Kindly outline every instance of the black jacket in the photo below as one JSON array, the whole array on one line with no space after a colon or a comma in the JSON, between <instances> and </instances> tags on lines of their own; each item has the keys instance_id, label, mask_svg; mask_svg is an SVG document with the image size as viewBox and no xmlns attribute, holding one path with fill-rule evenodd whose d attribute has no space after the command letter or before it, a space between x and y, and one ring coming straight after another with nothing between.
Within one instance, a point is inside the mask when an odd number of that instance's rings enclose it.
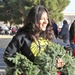
<instances>
[{"instance_id":1,"label":"black jacket","mask_svg":"<svg viewBox=\"0 0 75 75\"><path fill-rule=\"evenodd\" d=\"M21 53L22 54L27 57L30 61L34 61L34 56L30 49L30 46L32 41L23 33L17 35L15 35L7 47L3 55L4 61L7 65L11 67L15 66L12 62L12 61L7 60L7 57L11 57L17 52Z\"/></svg>"},{"instance_id":2,"label":"black jacket","mask_svg":"<svg viewBox=\"0 0 75 75\"><path fill-rule=\"evenodd\" d=\"M74 25L72 24L70 28L70 32L69 30L70 34L70 41L72 41L74 37Z\"/></svg>"}]
</instances>

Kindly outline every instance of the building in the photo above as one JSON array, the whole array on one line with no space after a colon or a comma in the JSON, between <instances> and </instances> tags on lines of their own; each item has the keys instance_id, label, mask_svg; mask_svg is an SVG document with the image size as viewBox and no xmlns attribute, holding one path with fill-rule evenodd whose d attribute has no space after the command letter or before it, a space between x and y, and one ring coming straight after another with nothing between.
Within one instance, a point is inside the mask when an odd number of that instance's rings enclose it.
<instances>
[{"instance_id":1,"label":"building","mask_svg":"<svg viewBox=\"0 0 75 75\"><path fill-rule=\"evenodd\" d=\"M63 12L64 18L65 19L69 22L70 25L75 19L75 12Z\"/></svg>"}]
</instances>

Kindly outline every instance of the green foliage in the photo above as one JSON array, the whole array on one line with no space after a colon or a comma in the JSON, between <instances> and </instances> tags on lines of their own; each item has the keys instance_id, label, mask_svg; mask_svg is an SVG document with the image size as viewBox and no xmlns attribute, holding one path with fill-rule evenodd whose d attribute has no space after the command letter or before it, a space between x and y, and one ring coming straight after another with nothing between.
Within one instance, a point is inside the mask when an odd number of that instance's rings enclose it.
<instances>
[{"instance_id":1,"label":"green foliage","mask_svg":"<svg viewBox=\"0 0 75 75\"><path fill-rule=\"evenodd\" d=\"M13 61L14 64L15 62L15 67L14 67L9 68L8 66L7 70L7 74L5 75L11 75L12 72L12 75L16 75L24 73L22 74L27 75L37 75L39 71L39 70L37 66L33 65L33 62L29 61L26 57L19 53L15 53L17 54L15 56L10 58L9 56L8 60Z\"/></svg>"},{"instance_id":2,"label":"green foliage","mask_svg":"<svg viewBox=\"0 0 75 75\"><path fill-rule=\"evenodd\" d=\"M57 71L60 70L62 73L63 71L65 75L74 75L75 73L75 64L74 66L75 62L75 58L68 54L69 53L65 50L64 49L64 48L59 45L51 43L49 43L49 44L44 52L42 52L42 53L35 57L34 63L30 61L24 56L19 53L16 53L16 55L14 57L10 58L7 59L14 62L12 63L15 63L15 67L11 68L7 68L8 72L7 70L7 75L11 75L10 74L13 70L14 69L15 69L13 73L17 73L12 75L18 75L18 73L21 74L19 73L24 73L25 74L26 72L26 75L57 75ZM57 58L61 58L65 64L64 67L63 67L59 69L56 68L56 63L57 65L56 59L59 59ZM37 65L34 65L35 64Z\"/></svg>"},{"instance_id":3,"label":"green foliage","mask_svg":"<svg viewBox=\"0 0 75 75\"><path fill-rule=\"evenodd\" d=\"M44 2L44 5L48 8L51 20L53 18L57 19L55 20L57 21L61 21L63 18L62 14L63 15L62 13L61 13L70 2L69 0L48 0ZM43 1L44 0L42 0L42 1Z\"/></svg>"},{"instance_id":4,"label":"green foliage","mask_svg":"<svg viewBox=\"0 0 75 75\"><path fill-rule=\"evenodd\" d=\"M33 5L41 4L45 6L47 9L48 7L50 18L54 18L58 21L62 20L63 17L61 13L69 3L71 1L67 0L2 0L0 3L0 21L13 21L15 23L22 23L24 19L24 17L26 17L31 7L35 6ZM20 22L18 22L19 19Z\"/></svg>"},{"instance_id":5,"label":"green foliage","mask_svg":"<svg viewBox=\"0 0 75 75\"><path fill-rule=\"evenodd\" d=\"M42 53L42 54L37 56L35 59L35 63L40 66L38 66L40 69L39 75L56 75L58 74L56 72L59 70L65 74L66 75L74 75L75 73L75 65L74 67L75 58L68 54L69 53L65 51L67 50L63 50L65 49L59 45L53 44L51 42L50 46L48 46L46 51L44 52L46 53ZM60 58L64 61L65 65L65 66L60 69L57 69L56 66L56 62L57 64L56 59L59 58ZM42 74L40 74L40 73L41 73Z\"/></svg>"}]
</instances>

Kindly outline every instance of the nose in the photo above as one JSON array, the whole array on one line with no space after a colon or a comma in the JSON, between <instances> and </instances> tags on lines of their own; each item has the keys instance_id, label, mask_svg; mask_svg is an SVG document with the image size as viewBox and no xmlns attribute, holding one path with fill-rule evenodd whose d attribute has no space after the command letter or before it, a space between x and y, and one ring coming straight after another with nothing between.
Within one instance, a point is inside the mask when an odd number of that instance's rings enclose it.
<instances>
[{"instance_id":1,"label":"nose","mask_svg":"<svg viewBox=\"0 0 75 75\"><path fill-rule=\"evenodd\" d=\"M48 19L44 19L44 23L48 23Z\"/></svg>"}]
</instances>

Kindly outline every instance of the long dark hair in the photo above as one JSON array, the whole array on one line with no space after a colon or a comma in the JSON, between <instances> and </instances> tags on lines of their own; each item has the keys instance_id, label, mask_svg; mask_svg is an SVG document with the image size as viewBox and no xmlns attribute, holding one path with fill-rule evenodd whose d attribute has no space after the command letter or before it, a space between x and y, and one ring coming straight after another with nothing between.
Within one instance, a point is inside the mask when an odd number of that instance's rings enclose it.
<instances>
[{"instance_id":1,"label":"long dark hair","mask_svg":"<svg viewBox=\"0 0 75 75\"><path fill-rule=\"evenodd\" d=\"M42 5L37 5L33 7L29 12L27 18L25 18L24 23L24 27L20 29L19 33L20 32L22 31L26 33L25 34L29 35L31 38L31 35L34 35L36 37L36 35L36 34L40 32L39 36L37 36L38 37L41 36L44 38L48 38L47 34L48 36L47 29L46 31L42 31L41 33L38 27L37 28L37 24L39 21L43 12L47 12L48 18L48 23L47 27L51 27L51 24L49 18L48 10ZM49 37L51 36L50 34Z\"/></svg>"},{"instance_id":2,"label":"long dark hair","mask_svg":"<svg viewBox=\"0 0 75 75\"><path fill-rule=\"evenodd\" d=\"M68 24L67 20L63 20L63 24Z\"/></svg>"}]
</instances>

